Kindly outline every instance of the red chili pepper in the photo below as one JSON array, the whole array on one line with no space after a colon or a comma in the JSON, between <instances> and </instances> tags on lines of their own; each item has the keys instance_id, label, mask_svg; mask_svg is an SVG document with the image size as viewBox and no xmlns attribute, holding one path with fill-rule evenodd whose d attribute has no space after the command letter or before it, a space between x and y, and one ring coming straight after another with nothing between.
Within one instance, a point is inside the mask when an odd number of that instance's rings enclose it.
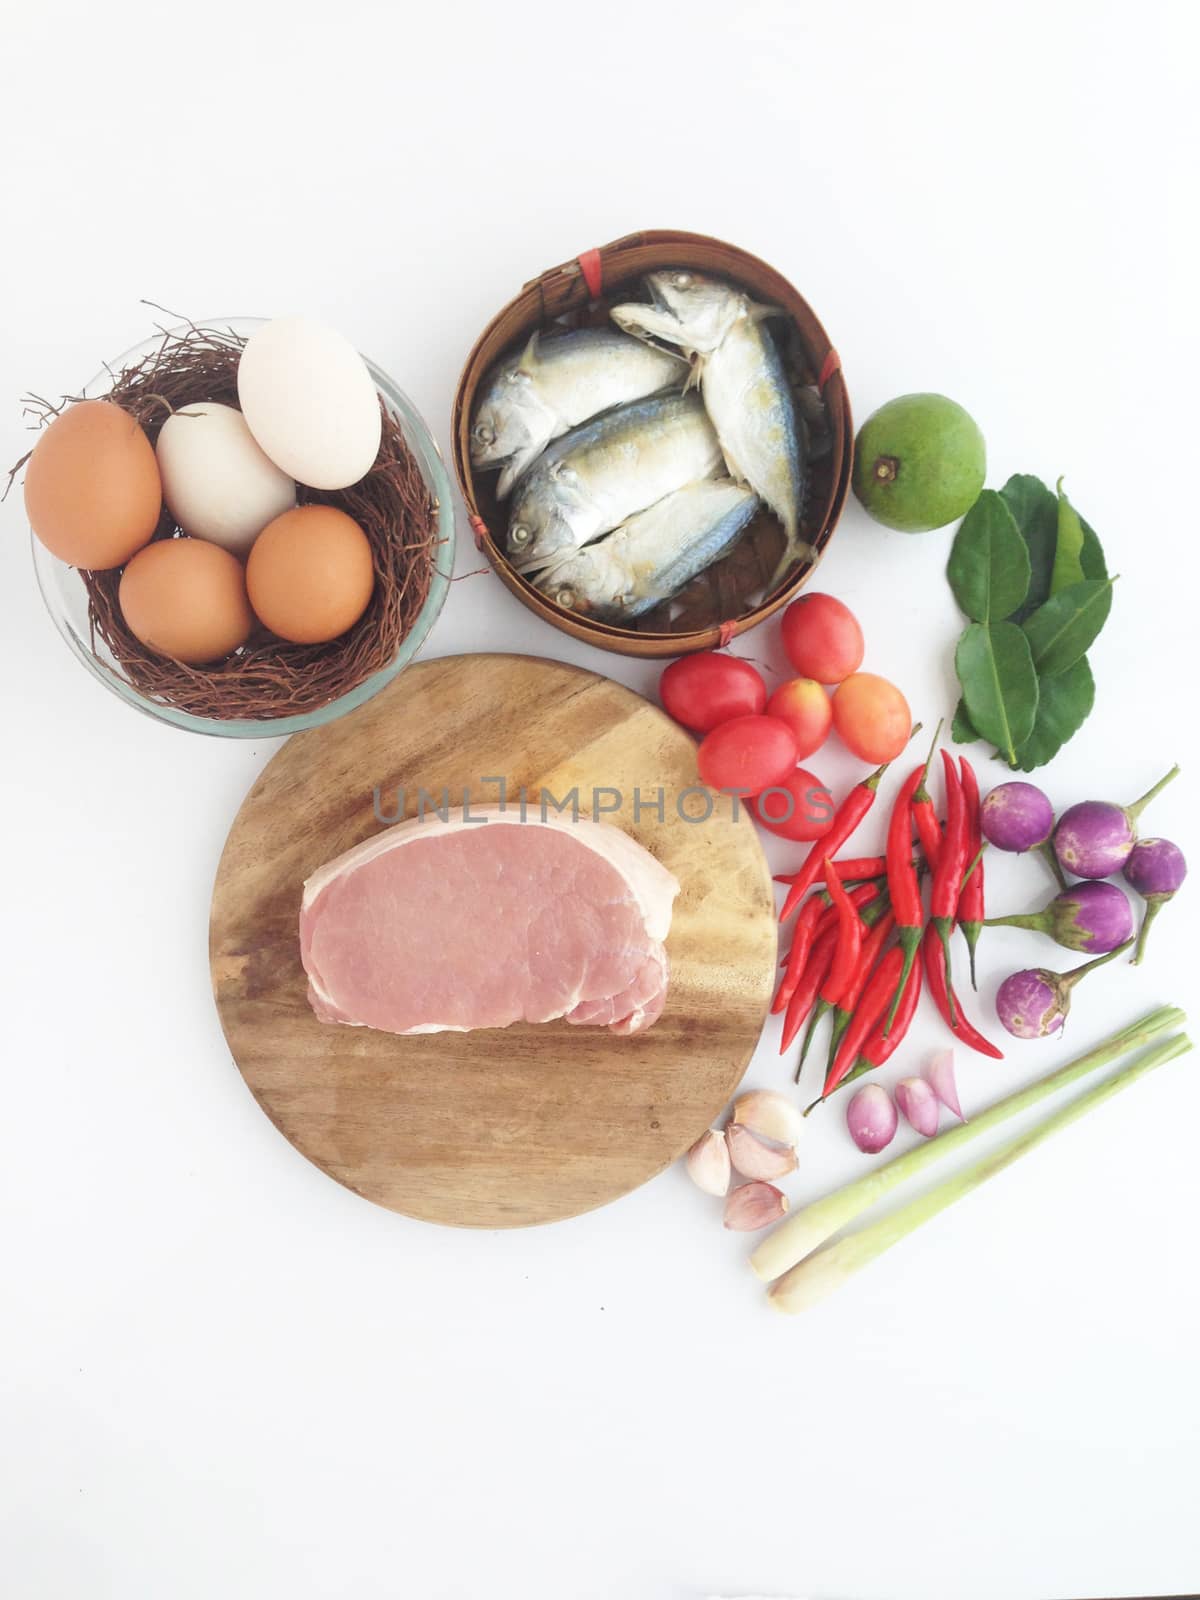
<instances>
[{"instance_id":1,"label":"red chili pepper","mask_svg":"<svg viewBox=\"0 0 1200 1600\"><path fill-rule=\"evenodd\" d=\"M942 835L933 800L928 788L928 778L933 752L940 737L943 722L939 721L932 746L920 782L912 798L912 814L925 859L931 871L936 870L942 842Z\"/></svg>"},{"instance_id":2,"label":"red chili pepper","mask_svg":"<svg viewBox=\"0 0 1200 1600\"><path fill-rule=\"evenodd\" d=\"M844 1009L847 1014L855 1007L863 986L873 967L878 950L893 924L886 894L862 907L861 916L865 930L871 930L863 939L856 970L848 988L838 1005L835 1024L840 1020ZM796 1082L798 1080L814 1036L821 1020L834 1006L828 997L830 982L827 976L811 1015L796 1070ZM887 925L877 938L876 931L881 921Z\"/></svg>"},{"instance_id":3,"label":"red chili pepper","mask_svg":"<svg viewBox=\"0 0 1200 1600\"><path fill-rule=\"evenodd\" d=\"M881 1028L877 1029L866 1042L860 1053L860 1060L865 1060L870 1068L882 1066L891 1056L905 1037L915 1014L922 987L922 963L915 963L911 971L900 1004L890 1030L885 1034Z\"/></svg>"},{"instance_id":4,"label":"red chili pepper","mask_svg":"<svg viewBox=\"0 0 1200 1600\"><path fill-rule=\"evenodd\" d=\"M808 1052L820 1022L826 1013L831 1009L825 1001L819 998L810 1016L794 1074L794 1082L799 1083Z\"/></svg>"},{"instance_id":5,"label":"red chili pepper","mask_svg":"<svg viewBox=\"0 0 1200 1600\"><path fill-rule=\"evenodd\" d=\"M857 969L846 991L837 1003L838 1009L852 1013L857 1005L883 946L894 928L895 920L889 905L885 901L867 907L862 914L862 919L867 930L862 942Z\"/></svg>"},{"instance_id":6,"label":"red chili pepper","mask_svg":"<svg viewBox=\"0 0 1200 1600\"><path fill-rule=\"evenodd\" d=\"M979 854L982 842L980 815L980 794L977 777L971 764L965 756L959 756L961 785L966 821L967 842L966 853L970 865L960 893L957 912L958 922L968 946L972 988L976 988L976 947L986 914L984 866Z\"/></svg>"},{"instance_id":7,"label":"red chili pepper","mask_svg":"<svg viewBox=\"0 0 1200 1600\"><path fill-rule=\"evenodd\" d=\"M945 832L931 891L931 917L944 951L947 980L947 992L952 1020L957 1009L957 1000L950 982L951 966L950 938L956 917L968 852L967 820L965 803L955 761L944 748L941 752L945 773L947 800L947 815Z\"/></svg>"},{"instance_id":8,"label":"red chili pepper","mask_svg":"<svg viewBox=\"0 0 1200 1600\"><path fill-rule=\"evenodd\" d=\"M1003 1059L1003 1053L975 1029L966 1018L950 987L944 950L938 931L932 922L926 931L922 944L922 956L929 990L941 1015L957 1038L969 1047L992 1059Z\"/></svg>"},{"instance_id":9,"label":"red chili pepper","mask_svg":"<svg viewBox=\"0 0 1200 1600\"><path fill-rule=\"evenodd\" d=\"M883 876L886 871L886 859L881 855L877 856L850 858L844 858L833 862L836 873L843 884L861 882L871 878ZM791 885L800 873L774 875L774 882ZM824 882L824 861L813 883Z\"/></svg>"},{"instance_id":10,"label":"red chili pepper","mask_svg":"<svg viewBox=\"0 0 1200 1600\"><path fill-rule=\"evenodd\" d=\"M899 980L905 957L902 946L895 946L884 955L867 984L827 1074L821 1098L832 1092L851 1069L864 1042L884 1018Z\"/></svg>"},{"instance_id":11,"label":"red chili pepper","mask_svg":"<svg viewBox=\"0 0 1200 1600\"><path fill-rule=\"evenodd\" d=\"M781 1055L788 1049L816 1002L819 992L834 958L837 934L836 921L830 921L818 934L800 980L788 1002L780 1046Z\"/></svg>"},{"instance_id":12,"label":"red chili pepper","mask_svg":"<svg viewBox=\"0 0 1200 1600\"><path fill-rule=\"evenodd\" d=\"M911 824L911 804L913 795L924 776L925 767L918 767L909 775L895 800L890 820L887 841L888 885L903 957L897 985L885 1026L885 1031L890 1027L918 951L924 918L918 875L912 859Z\"/></svg>"},{"instance_id":13,"label":"red chili pepper","mask_svg":"<svg viewBox=\"0 0 1200 1600\"><path fill-rule=\"evenodd\" d=\"M834 1005L828 1060L832 1063L842 1039L850 1024L866 984L873 971L882 950L895 925L894 915L888 908L863 939L856 969L841 998Z\"/></svg>"},{"instance_id":14,"label":"red chili pepper","mask_svg":"<svg viewBox=\"0 0 1200 1600\"><path fill-rule=\"evenodd\" d=\"M836 924L836 912L827 893L822 892L813 896L805 905L797 922L779 990L772 1005L771 1014L777 1014L784 1010L801 976L815 940L827 926ZM869 880L847 891L851 904L860 910L882 893L884 887L880 881Z\"/></svg>"},{"instance_id":15,"label":"red chili pepper","mask_svg":"<svg viewBox=\"0 0 1200 1600\"><path fill-rule=\"evenodd\" d=\"M932 803L919 800L915 795L912 813L923 855L931 871L936 869L942 842L942 825L936 817Z\"/></svg>"},{"instance_id":16,"label":"red chili pepper","mask_svg":"<svg viewBox=\"0 0 1200 1600\"><path fill-rule=\"evenodd\" d=\"M832 857L854 832L873 805L880 780L890 763L884 763L874 772L854 786L838 810L827 833L814 843L803 865L796 875L780 913L780 921L786 921L815 881L825 859Z\"/></svg>"},{"instance_id":17,"label":"red chili pepper","mask_svg":"<svg viewBox=\"0 0 1200 1600\"><path fill-rule=\"evenodd\" d=\"M934 919L952 923L956 913L967 859L967 814L959 775L951 754L944 748L941 753L945 771L947 790L947 820L938 866L934 873L931 894L931 914Z\"/></svg>"},{"instance_id":18,"label":"red chili pepper","mask_svg":"<svg viewBox=\"0 0 1200 1600\"><path fill-rule=\"evenodd\" d=\"M885 1064L905 1037L915 1014L922 986L922 964L918 962L913 966L899 1007L889 1032L885 1033L880 1025L862 1047L856 1063L836 1087L842 1087L864 1074Z\"/></svg>"},{"instance_id":19,"label":"red chili pepper","mask_svg":"<svg viewBox=\"0 0 1200 1600\"><path fill-rule=\"evenodd\" d=\"M818 923L827 903L822 895L812 897L805 905L796 923L784 970L770 1013L777 1014L786 1009L787 1003L799 980L812 948Z\"/></svg>"},{"instance_id":20,"label":"red chili pepper","mask_svg":"<svg viewBox=\"0 0 1200 1600\"><path fill-rule=\"evenodd\" d=\"M911 797L920 780L923 768L917 767L908 777L896 798L889 823L887 846L888 885L899 928L919 925L923 920L917 871L912 856L910 810Z\"/></svg>"},{"instance_id":21,"label":"red chili pepper","mask_svg":"<svg viewBox=\"0 0 1200 1600\"><path fill-rule=\"evenodd\" d=\"M828 891L837 913L837 941L834 959L821 991L821 997L836 1005L854 977L863 939L863 924L831 862L827 860L825 866Z\"/></svg>"}]
</instances>

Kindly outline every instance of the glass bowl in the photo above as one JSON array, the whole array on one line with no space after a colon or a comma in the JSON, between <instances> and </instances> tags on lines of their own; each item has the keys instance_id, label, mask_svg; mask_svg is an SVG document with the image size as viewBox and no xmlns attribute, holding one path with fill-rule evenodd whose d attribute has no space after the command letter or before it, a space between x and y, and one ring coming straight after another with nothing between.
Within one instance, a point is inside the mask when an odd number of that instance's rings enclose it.
<instances>
[{"instance_id":1,"label":"glass bowl","mask_svg":"<svg viewBox=\"0 0 1200 1600\"><path fill-rule=\"evenodd\" d=\"M88 620L87 591L77 571L54 556L31 534L35 572L44 602L58 630L77 659L101 683L128 704L152 718L192 732L235 738L280 737L327 723L369 700L390 683L418 652L444 605L454 564L455 530L450 483L436 442L414 405L388 375L367 359L366 364L385 406L397 420L435 503L436 543L429 594L392 661L345 693L315 710L276 718L221 719L196 716L148 698L131 683L99 638L93 651ZM120 355L81 391L86 398L100 398L112 387L112 375L150 355L162 342L159 333ZM203 319L201 324L248 337L265 319L244 317ZM167 331L182 334L186 324Z\"/></svg>"}]
</instances>

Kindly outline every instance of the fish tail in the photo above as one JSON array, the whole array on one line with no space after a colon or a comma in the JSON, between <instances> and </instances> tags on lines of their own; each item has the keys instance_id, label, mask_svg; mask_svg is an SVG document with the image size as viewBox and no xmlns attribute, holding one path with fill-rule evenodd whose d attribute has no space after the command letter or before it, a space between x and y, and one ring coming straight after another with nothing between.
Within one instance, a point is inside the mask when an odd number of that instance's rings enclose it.
<instances>
[{"instance_id":1,"label":"fish tail","mask_svg":"<svg viewBox=\"0 0 1200 1600\"><path fill-rule=\"evenodd\" d=\"M783 551L767 587L767 594L773 593L780 585L791 570L798 565L811 563L815 559L816 553L815 547L805 541L801 540L796 532L788 532Z\"/></svg>"}]
</instances>

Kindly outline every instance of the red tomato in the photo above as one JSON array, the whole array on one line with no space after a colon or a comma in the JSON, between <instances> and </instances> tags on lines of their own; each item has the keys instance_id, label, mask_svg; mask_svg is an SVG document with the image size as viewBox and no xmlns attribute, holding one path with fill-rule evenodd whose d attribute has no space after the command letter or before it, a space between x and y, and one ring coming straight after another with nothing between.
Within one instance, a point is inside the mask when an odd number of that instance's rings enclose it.
<instances>
[{"instance_id":1,"label":"red tomato","mask_svg":"<svg viewBox=\"0 0 1200 1600\"><path fill-rule=\"evenodd\" d=\"M779 784L772 786L749 802L759 822L773 833L790 840L809 841L822 837L830 828L836 809L831 792L816 776L804 769L797 767Z\"/></svg>"},{"instance_id":2,"label":"red tomato","mask_svg":"<svg viewBox=\"0 0 1200 1600\"><path fill-rule=\"evenodd\" d=\"M833 718L835 729L848 749L861 759L875 765L893 760L901 753L910 738L912 726L910 709L904 695L890 681L871 673L860 672L852 675L839 685L833 696Z\"/></svg>"},{"instance_id":3,"label":"red tomato","mask_svg":"<svg viewBox=\"0 0 1200 1600\"><path fill-rule=\"evenodd\" d=\"M659 687L663 707L673 719L695 732L705 733L733 717L762 713L768 694L763 679L753 666L737 657L715 652L703 652L680 658L669 665L662 674Z\"/></svg>"},{"instance_id":4,"label":"red tomato","mask_svg":"<svg viewBox=\"0 0 1200 1600\"><path fill-rule=\"evenodd\" d=\"M798 759L803 760L815 752L824 743L832 724L832 709L829 698L822 686L813 679L795 678L783 684L774 691L767 704L767 714L778 717L791 727L796 738Z\"/></svg>"},{"instance_id":5,"label":"red tomato","mask_svg":"<svg viewBox=\"0 0 1200 1600\"><path fill-rule=\"evenodd\" d=\"M721 724L706 735L698 749L698 765L701 781L715 789L735 790L747 795L753 795L782 781L796 765L796 741L788 725L776 718L762 715L737 716Z\"/></svg>"},{"instance_id":6,"label":"red tomato","mask_svg":"<svg viewBox=\"0 0 1200 1600\"><path fill-rule=\"evenodd\" d=\"M861 627L852 612L841 602L829 595L818 593L803 595L785 609L781 625L784 650L798 674L822 684L838 684L859 669L864 657L864 642Z\"/></svg>"}]
</instances>

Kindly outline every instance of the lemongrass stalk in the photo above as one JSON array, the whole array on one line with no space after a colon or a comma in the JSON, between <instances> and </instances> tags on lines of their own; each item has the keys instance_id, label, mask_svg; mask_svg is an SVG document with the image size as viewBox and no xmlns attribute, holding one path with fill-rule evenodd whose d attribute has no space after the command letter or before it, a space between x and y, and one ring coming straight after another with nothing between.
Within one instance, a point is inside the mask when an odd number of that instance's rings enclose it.
<instances>
[{"instance_id":1,"label":"lemongrass stalk","mask_svg":"<svg viewBox=\"0 0 1200 1600\"><path fill-rule=\"evenodd\" d=\"M1177 1035L1152 1047L1127 1066L1056 1111L1032 1129L1005 1144L885 1218L814 1252L770 1286L769 1297L776 1309L792 1314L808 1309L916 1229L1041 1143L1159 1066L1192 1049L1192 1041L1185 1035Z\"/></svg>"},{"instance_id":2,"label":"lemongrass stalk","mask_svg":"<svg viewBox=\"0 0 1200 1600\"><path fill-rule=\"evenodd\" d=\"M766 1282L788 1270L910 1176L914 1176L986 1132L1099 1067L1150 1041L1166 1029L1182 1025L1187 1019L1180 1008L1166 1005L1152 1012L1027 1088L1009 1095L970 1120L897 1157L797 1212L759 1245L750 1258L753 1271Z\"/></svg>"}]
</instances>

